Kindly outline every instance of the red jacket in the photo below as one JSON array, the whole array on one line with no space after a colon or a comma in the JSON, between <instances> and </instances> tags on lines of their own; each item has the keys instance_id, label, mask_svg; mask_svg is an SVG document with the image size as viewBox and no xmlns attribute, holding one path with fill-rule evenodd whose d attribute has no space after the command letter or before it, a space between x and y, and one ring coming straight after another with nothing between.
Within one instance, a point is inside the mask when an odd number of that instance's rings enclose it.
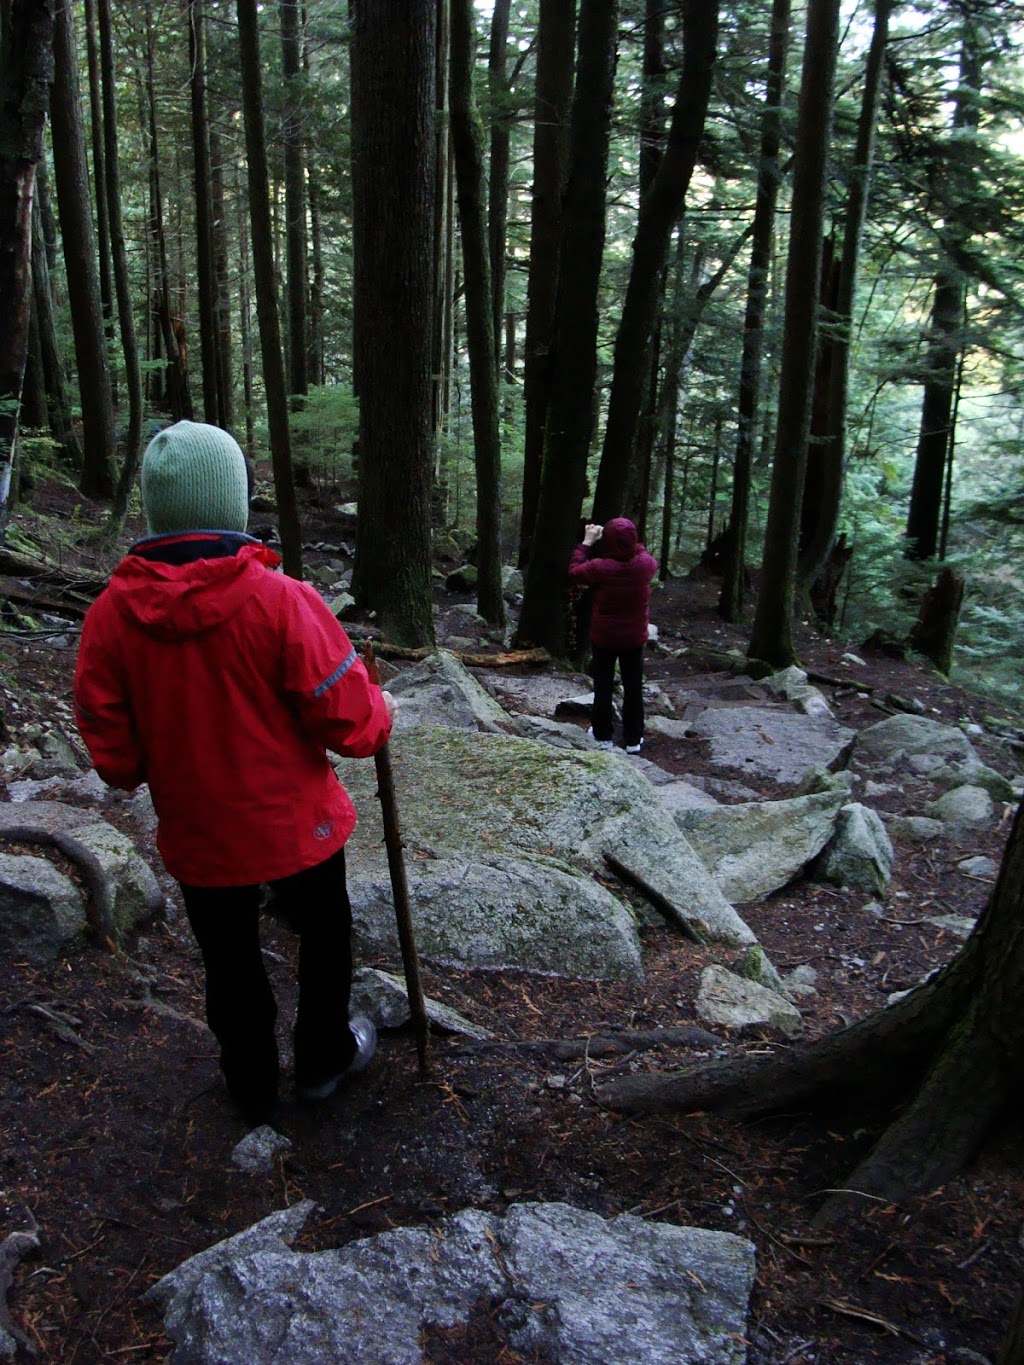
<instances>
[{"instance_id":1,"label":"red jacket","mask_svg":"<svg viewBox=\"0 0 1024 1365\"><path fill-rule=\"evenodd\" d=\"M657 562L639 541L636 526L627 518L614 518L605 523L601 539L592 547L581 544L574 549L568 573L574 583L589 586L593 591L590 637L592 643L606 649L633 649L646 643L648 633L650 584L657 571Z\"/></svg>"},{"instance_id":2,"label":"red jacket","mask_svg":"<svg viewBox=\"0 0 1024 1365\"><path fill-rule=\"evenodd\" d=\"M372 684L345 631L312 587L269 570L280 561L270 549L247 539L190 533L141 542L120 564L85 618L73 682L78 727L101 777L110 785L130 789L147 780L158 817L158 847L169 872L178 880L198 886L248 885L279 879L323 861L344 844L355 826L355 807L334 773L325 749L356 758L370 756L387 741L391 724L380 690ZM173 563L146 556L179 551L205 553L207 544L215 557Z\"/></svg>"}]
</instances>

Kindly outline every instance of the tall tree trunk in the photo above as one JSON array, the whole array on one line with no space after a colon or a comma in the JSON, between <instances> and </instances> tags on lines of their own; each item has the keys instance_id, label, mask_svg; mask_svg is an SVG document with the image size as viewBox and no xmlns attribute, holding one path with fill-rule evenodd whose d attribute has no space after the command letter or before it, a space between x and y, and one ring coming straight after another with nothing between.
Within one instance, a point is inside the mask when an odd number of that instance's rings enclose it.
<instances>
[{"instance_id":1,"label":"tall tree trunk","mask_svg":"<svg viewBox=\"0 0 1024 1365\"><path fill-rule=\"evenodd\" d=\"M723 578L718 608L722 617L731 622L739 622L743 616L746 572L745 551L749 520L749 495L756 440L755 435L762 384L762 350L778 183L783 94L790 33L790 0L773 0L771 18L765 102L762 118L756 196L743 331L737 411L737 438L730 518L731 534L723 564Z\"/></svg>"},{"instance_id":2,"label":"tall tree trunk","mask_svg":"<svg viewBox=\"0 0 1024 1365\"><path fill-rule=\"evenodd\" d=\"M42 156L45 113L54 75L53 51L54 9L53 0L8 0L0 24L0 532L5 524L12 477L21 397L31 321L32 289L31 267L33 195L36 167Z\"/></svg>"},{"instance_id":3,"label":"tall tree trunk","mask_svg":"<svg viewBox=\"0 0 1024 1365\"><path fill-rule=\"evenodd\" d=\"M936 276L928 336L921 420L908 515L906 555L918 561L934 557L938 547L943 498L943 482L948 454L953 440L952 415L958 363L964 344L966 281L958 262L960 249L971 232L965 221L971 210L970 160L972 153L970 134L977 132L980 119L979 97L983 78L983 64L978 27L978 0L967 0L963 6L959 80L952 118L953 132L960 134L943 169L943 224L938 233L941 260Z\"/></svg>"},{"instance_id":4,"label":"tall tree trunk","mask_svg":"<svg viewBox=\"0 0 1024 1365\"><path fill-rule=\"evenodd\" d=\"M605 1089L600 1098L630 1112L725 1110L747 1117L796 1109L841 1112L862 1124L865 1109L902 1105L899 1114L818 1217L822 1223L846 1216L873 1196L895 1202L937 1187L972 1159L1000 1119L1017 1109L1024 1075L1024 1016L1020 1009L1024 981L1024 806L1018 808L992 897L962 951L945 969L892 1005L814 1043L793 1045L780 1055L712 1063L653 1078L630 1078Z\"/></svg>"},{"instance_id":5,"label":"tall tree trunk","mask_svg":"<svg viewBox=\"0 0 1024 1365\"><path fill-rule=\"evenodd\" d=\"M110 0L98 0L104 146L107 172L108 215L119 328L128 396L129 414L122 466L108 523L108 534L116 536L123 525L139 459L143 417L142 381L132 309L132 301L121 211L121 195L116 114L116 93L113 40Z\"/></svg>"},{"instance_id":6,"label":"tall tree trunk","mask_svg":"<svg viewBox=\"0 0 1024 1365\"><path fill-rule=\"evenodd\" d=\"M436 172L436 0L406 0L401 25L395 25L393 7L387 0L358 0L354 15L352 53L352 170L354 203L355 369L360 408L359 513L353 592L359 602L375 610L386 637L413 646L433 644L430 518L433 431L431 378ZM391 353L395 335L403 337L403 364L395 367Z\"/></svg>"},{"instance_id":7,"label":"tall tree trunk","mask_svg":"<svg viewBox=\"0 0 1024 1365\"><path fill-rule=\"evenodd\" d=\"M593 434L597 364L598 292L605 234L605 186L614 91L618 19L617 0L591 0L582 8L562 234L544 454L535 527L517 637L561 656L567 643L567 569L573 545L579 539L579 518L585 490L588 455Z\"/></svg>"},{"instance_id":8,"label":"tall tree trunk","mask_svg":"<svg viewBox=\"0 0 1024 1365\"><path fill-rule=\"evenodd\" d=\"M525 437L519 563L522 568L529 562L539 494L551 377L551 352L557 288L563 193L568 157L570 111L573 86L575 0L540 0L533 144L533 179L524 366Z\"/></svg>"},{"instance_id":9,"label":"tall tree trunk","mask_svg":"<svg viewBox=\"0 0 1024 1365\"><path fill-rule=\"evenodd\" d=\"M284 571L292 577L302 579L302 543L292 469L286 389L275 277L270 208L269 179L263 111L257 0L237 0L240 57L246 142L253 262L257 301L257 311L273 473Z\"/></svg>"},{"instance_id":10,"label":"tall tree trunk","mask_svg":"<svg viewBox=\"0 0 1024 1365\"><path fill-rule=\"evenodd\" d=\"M47 191L46 177L41 163L36 178L36 192L32 213L32 284L50 431L65 461L76 474L81 474L83 459L82 448L74 422L65 369L53 315L53 302L48 255L44 238L44 217L43 204Z\"/></svg>"},{"instance_id":11,"label":"tall tree trunk","mask_svg":"<svg viewBox=\"0 0 1024 1365\"><path fill-rule=\"evenodd\" d=\"M307 344L307 378L310 384L320 387L326 383L324 341L325 266L323 252L322 200L320 175L314 146L309 146L305 153L312 274L309 282ZM304 83L308 88L310 81L308 27L303 10L303 69Z\"/></svg>"},{"instance_id":12,"label":"tall tree trunk","mask_svg":"<svg viewBox=\"0 0 1024 1365\"><path fill-rule=\"evenodd\" d=\"M50 102L55 183L71 309L82 417L84 462L80 489L86 496L108 498L113 492L112 458L116 442L110 373L103 322L81 114L81 103L72 7L66 4L55 11L54 46L55 73Z\"/></svg>"},{"instance_id":13,"label":"tall tree trunk","mask_svg":"<svg viewBox=\"0 0 1024 1365\"><path fill-rule=\"evenodd\" d=\"M665 153L649 190L641 203L629 281L615 347L614 371L602 454L594 502L594 517L599 523L621 513L634 448L644 380L648 368L650 344L656 319L659 293L672 230L680 215L695 162L708 104L717 37L718 0L693 0L683 10L685 54Z\"/></svg>"},{"instance_id":14,"label":"tall tree trunk","mask_svg":"<svg viewBox=\"0 0 1024 1365\"><path fill-rule=\"evenodd\" d=\"M234 423L234 404L231 315L232 308L227 221L223 166L223 145L220 137L211 124L209 131L212 219L211 228L215 283L216 355L218 408L218 425L229 431Z\"/></svg>"},{"instance_id":15,"label":"tall tree trunk","mask_svg":"<svg viewBox=\"0 0 1024 1365\"><path fill-rule=\"evenodd\" d=\"M452 159L449 92L450 88L451 27L450 0L437 0L436 59L435 73L437 102L435 152L436 180L434 202L435 221L432 239L433 246L432 427L435 438L434 471L439 497L443 497L439 435L449 412L454 300L454 180Z\"/></svg>"},{"instance_id":16,"label":"tall tree trunk","mask_svg":"<svg viewBox=\"0 0 1024 1365\"><path fill-rule=\"evenodd\" d=\"M154 42L151 0L146 1L146 84L147 92L150 170L151 228L156 265L157 287L155 305L167 363L166 378L170 411L174 420L192 420L194 416L186 358L181 352L171 313L170 284L164 216L154 75Z\"/></svg>"},{"instance_id":17,"label":"tall tree trunk","mask_svg":"<svg viewBox=\"0 0 1024 1365\"><path fill-rule=\"evenodd\" d=\"M821 443L812 446L807 457L818 466L814 512L802 545L798 565L798 593L810 588L828 560L836 540L846 465L846 411L853 307L862 238L873 166L878 108L892 0L875 0L875 21L868 55L843 229L842 250L828 338L821 349L827 349L827 391Z\"/></svg>"},{"instance_id":18,"label":"tall tree trunk","mask_svg":"<svg viewBox=\"0 0 1024 1365\"><path fill-rule=\"evenodd\" d=\"M203 0L187 0L189 35L191 126L196 224L196 262L203 392L204 421L216 426L221 416L218 388L218 333L215 271L213 253L213 222L206 80L206 24Z\"/></svg>"},{"instance_id":19,"label":"tall tree trunk","mask_svg":"<svg viewBox=\"0 0 1024 1365\"><path fill-rule=\"evenodd\" d=\"M491 117L488 198L489 253L492 299L492 331L494 342L494 361L497 372L501 372L501 348L505 310L506 268L506 248L511 112L509 108L510 95L507 72L507 46L511 0L494 0L490 37L488 74Z\"/></svg>"},{"instance_id":20,"label":"tall tree trunk","mask_svg":"<svg viewBox=\"0 0 1024 1365\"><path fill-rule=\"evenodd\" d=\"M107 167L104 145L101 82L96 19L96 0L85 0L84 11L85 17L92 162L92 177L95 190L95 206L100 294L104 329L109 353L113 351L115 298L112 274L111 233L108 210ZM118 403L116 371L112 370L111 380L113 403Z\"/></svg>"},{"instance_id":21,"label":"tall tree trunk","mask_svg":"<svg viewBox=\"0 0 1024 1365\"><path fill-rule=\"evenodd\" d=\"M279 0L284 98L282 114L282 133L284 161L287 276L286 307L288 342L288 391L290 395L302 397L308 393L307 354L307 249L302 76L300 30L300 10L298 0Z\"/></svg>"},{"instance_id":22,"label":"tall tree trunk","mask_svg":"<svg viewBox=\"0 0 1024 1365\"><path fill-rule=\"evenodd\" d=\"M792 634L796 573L798 528L809 434L817 334L822 230L827 157L831 127L838 32L839 0L822 0L809 8L798 118L791 216L778 425L759 597L748 654L784 667L795 662Z\"/></svg>"},{"instance_id":23,"label":"tall tree trunk","mask_svg":"<svg viewBox=\"0 0 1024 1365\"><path fill-rule=\"evenodd\" d=\"M490 624L504 626L505 616L501 577L500 532L500 451L497 372L484 193L483 139L473 93L476 42L472 0L451 0L451 122L456 172L463 261L476 479L477 611Z\"/></svg>"}]
</instances>

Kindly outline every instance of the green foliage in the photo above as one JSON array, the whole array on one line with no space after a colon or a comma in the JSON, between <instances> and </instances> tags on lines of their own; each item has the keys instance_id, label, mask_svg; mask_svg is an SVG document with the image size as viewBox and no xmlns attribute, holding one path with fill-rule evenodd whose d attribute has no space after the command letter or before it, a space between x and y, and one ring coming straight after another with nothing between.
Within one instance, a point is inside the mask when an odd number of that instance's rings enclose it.
<instances>
[{"instance_id":1,"label":"green foliage","mask_svg":"<svg viewBox=\"0 0 1024 1365\"><path fill-rule=\"evenodd\" d=\"M290 426L295 460L307 465L316 479L323 483L338 486L351 484L353 477L352 450L358 435L359 423L358 400L347 386L339 384L313 388L290 413Z\"/></svg>"}]
</instances>

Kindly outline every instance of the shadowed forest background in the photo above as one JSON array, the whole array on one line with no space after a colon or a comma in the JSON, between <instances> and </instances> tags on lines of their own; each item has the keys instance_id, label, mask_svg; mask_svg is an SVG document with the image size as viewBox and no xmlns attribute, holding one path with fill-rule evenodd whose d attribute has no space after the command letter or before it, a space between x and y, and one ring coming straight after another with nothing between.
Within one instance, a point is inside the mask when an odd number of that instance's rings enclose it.
<instances>
[{"instance_id":1,"label":"shadowed forest background","mask_svg":"<svg viewBox=\"0 0 1024 1365\"><path fill-rule=\"evenodd\" d=\"M879 630L895 650L912 643L945 670L1012 695L1020 683L1021 84L1018 6L989 0L719 6L711 0L567 0L413 3L397 24L387 4L194 1L57 4L3 4L3 126L0 146L3 340L0 345L1 458L14 468L5 517L42 465L110 504L115 537L152 424L190 416L230 427L256 460L261 489L275 498L287 572L302 573L294 486L357 488L360 518L354 593L398 642L430 641L430 547L449 536L476 560L480 614L501 626L500 565L518 562L526 577L519 641L566 651L563 569L582 517L631 514L668 576L702 563L721 577L721 614L751 624L750 654L788 663L794 611L856 642Z\"/></svg>"}]
</instances>

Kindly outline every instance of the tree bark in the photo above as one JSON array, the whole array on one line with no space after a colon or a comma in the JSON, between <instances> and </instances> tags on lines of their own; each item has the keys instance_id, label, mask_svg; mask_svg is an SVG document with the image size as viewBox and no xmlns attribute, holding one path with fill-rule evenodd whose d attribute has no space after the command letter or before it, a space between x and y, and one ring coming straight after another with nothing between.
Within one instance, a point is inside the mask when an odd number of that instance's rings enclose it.
<instances>
[{"instance_id":1,"label":"tree bark","mask_svg":"<svg viewBox=\"0 0 1024 1365\"><path fill-rule=\"evenodd\" d=\"M113 402L100 295L95 240L90 208L89 181L81 119L81 103L72 7L68 4L56 10L54 26L55 75L50 100L54 174L74 336L83 432L83 468L80 489L86 496L105 498L113 493L112 459L115 443Z\"/></svg>"},{"instance_id":2,"label":"tree bark","mask_svg":"<svg viewBox=\"0 0 1024 1365\"><path fill-rule=\"evenodd\" d=\"M771 16L765 102L762 118L755 207L743 329L737 414L737 434L731 507L729 522L732 533L724 564L718 611L726 621L740 622L744 612L750 484L755 452L757 420L762 388L762 353L778 183L783 100L790 33L790 0L773 0Z\"/></svg>"},{"instance_id":3,"label":"tree bark","mask_svg":"<svg viewBox=\"0 0 1024 1365\"><path fill-rule=\"evenodd\" d=\"M292 467L286 391L275 276L270 208L269 183L264 122L257 0L237 0L240 58L246 143L253 262L257 301L257 310L272 462L284 571L292 577L302 579L302 544Z\"/></svg>"},{"instance_id":4,"label":"tree bark","mask_svg":"<svg viewBox=\"0 0 1024 1365\"><path fill-rule=\"evenodd\" d=\"M694 167L708 105L717 38L718 0L694 0L683 9L684 60L664 156L649 190L641 203L628 286L615 346L614 372L593 513L599 523L621 513L632 461L650 345L657 314L657 305L672 229L680 215Z\"/></svg>"},{"instance_id":5,"label":"tree bark","mask_svg":"<svg viewBox=\"0 0 1024 1365\"><path fill-rule=\"evenodd\" d=\"M875 21L868 55L843 228L842 251L828 338L828 383L823 426L823 441L809 452L809 458L820 467L814 521L803 543L798 564L798 590L809 589L826 566L836 541L847 457L846 447L846 413L850 359L852 318L861 244L873 171L877 119L892 0L875 0Z\"/></svg>"},{"instance_id":6,"label":"tree bark","mask_svg":"<svg viewBox=\"0 0 1024 1365\"><path fill-rule=\"evenodd\" d=\"M139 459L143 417L143 400L141 374L133 316L128 264L121 211L121 188L119 171L114 54L110 0L98 0L99 33L103 120L104 151L107 168L108 221L120 335L128 397L129 415L124 447L124 457L108 522L107 533L111 538L119 533L124 521Z\"/></svg>"},{"instance_id":7,"label":"tree bark","mask_svg":"<svg viewBox=\"0 0 1024 1365\"><path fill-rule=\"evenodd\" d=\"M222 406L219 400L218 371L218 331L216 285L213 249L213 217L206 76L206 24L203 0L186 0L189 35L191 130L193 157L193 175L196 221L196 267L202 373L203 410L205 422L215 425L221 420Z\"/></svg>"},{"instance_id":8,"label":"tree bark","mask_svg":"<svg viewBox=\"0 0 1024 1365\"><path fill-rule=\"evenodd\" d=\"M907 523L906 557L919 560L934 558L938 547L947 457L953 441L952 416L959 358L964 347L965 327L966 278L958 263L970 231L965 221L971 211L971 138L963 135L977 132L980 119L979 96L983 79L983 61L975 0L967 0L963 7L959 79L952 120L955 137L950 155L941 169L942 225L938 233L940 264L936 274L928 337L921 419Z\"/></svg>"},{"instance_id":9,"label":"tree bark","mask_svg":"<svg viewBox=\"0 0 1024 1365\"><path fill-rule=\"evenodd\" d=\"M430 511L433 442L431 360L432 356L436 169L436 0L407 0L401 25L395 25L392 5L384 0L358 0L354 14L352 56L352 169L354 212L355 375L360 408L359 513L353 593L361 604L375 610L385 638L411 646L433 644ZM395 335L403 337L403 364L395 366L392 353Z\"/></svg>"},{"instance_id":10,"label":"tree bark","mask_svg":"<svg viewBox=\"0 0 1024 1365\"><path fill-rule=\"evenodd\" d=\"M287 275L286 304L287 325L288 391L291 396L305 396L308 392L307 355L307 289L308 285L302 77L300 38L300 16L298 0L279 0L284 98L282 114L282 135L284 147L284 160Z\"/></svg>"},{"instance_id":11,"label":"tree bark","mask_svg":"<svg viewBox=\"0 0 1024 1365\"><path fill-rule=\"evenodd\" d=\"M55 4L24 0L9 0L0 27L0 530L5 522L31 319L32 287L31 266L33 197L36 167L42 155L46 109L54 74L52 43Z\"/></svg>"},{"instance_id":12,"label":"tree bark","mask_svg":"<svg viewBox=\"0 0 1024 1365\"><path fill-rule=\"evenodd\" d=\"M506 250L511 113L507 69L507 45L509 25L510 0L495 0L491 24L488 71L491 125L488 194L488 232L492 301L492 329L494 341L494 364L500 376L502 360L501 350L505 312Z\"/></svg>"},{"instance_id":13,"label":"tree bark","mask_svg":"<svg viewBox=\"0 0 1024 1365\"><path fill-rule=\"evenodd\" d=\"M569 114L572 102L575 0L541 0L539 16L533 151L533 180L524 359L525 436L519 565L524 568L529 561L539 494L551 377L551 348L557 286L563 191L568 158Z\"/></svg>"},{"instance_id":14,"label":"tree bark","mask_svg":"<svg viewBox=\"0 0 1024 1365\"><path fill-rule=\"evenodd\" d=\"M594 427L594 397L597 368L598 292L605 234L605 186L614 91L618 14L617 0L593 0L582 8L575 92L572 105L570 146L555 314L551 377L537 514L517 637L518 643L545 647L556 656L565 654L567 618L567 568L573 546L579 537L579 518L585 490L587 461Z\"/></svg>"},{"instance_id":15,"label":"tree bark","mask_svg":"<svg viewBox=\"0 0 1024 1365\"><path fill-rule=\"evenodd\" d=\"M809 435L817 335L822 229L827 157L830 137L838 34L839 0L822 0L809 8L797 128L789 247L778 426L758 602L748 654L784 667L796 661L792 638L799 522Z\"/></svg>"},{"instance_id":16,"label":"tree bark","mask_svg":"<svg viewBox=\"0 0 1024 1365\"><path fill-rule=\"evenodd\" d=\"M103 140L103 122L100 65L96 17L96 0L85 0L84 10L85 18L93 182L95 190L95 207L100 293L104 330L109 350L113 349L115 298L112 271L111 238L108 208L107 163ZM112 373L112 394L115 405L118 401L116 373Z\"/></svg>"},{"instance_id":17,"label":"tree bark","mask_svg":"<svg viewBox=\"0 0 1024 1365\"><path fill-rule=\"evenodd\" d=\"M477 612L492 625L504 626L505 616L501 577L500 532L500 448L496 351L493 327L493 305L484 202L483 140L473 95L473 77L476 42L471 0L451 0L451 113L463 261L467 339L469 357L476 483L477 585Z\"/></svg>"},{"instance_id":18,"label":"tree bark","mask_svg":"<svg viewBox=\"0 0 1024 1365\"><path fill-rule=\"evenodd\" d=\"M170 282L164 221L154 74L154 41L151 2L146 0L146 88L148 112L151 232L155 262L155 291L154 306L167 365L166 376L167 397L172 418L176 421L194 417L186 358L182 353L171 315L170 298Z\"/></svg>"},{"instance_id":19,"label":"tree bark","mask_svg":"<svg viewBox=\"0 0 1024 1365\"><path fill-rule=\"evenodd\" d=\"M33 303L37 324L50 431L68 465L77 474L82 473L83 453L74 422L63 358L54 322L51 280L44 228L46 213L44 207L48 191L45 173L41 164L37 171L32 217L32 273Z\"/></svg>"}]
</instances>

